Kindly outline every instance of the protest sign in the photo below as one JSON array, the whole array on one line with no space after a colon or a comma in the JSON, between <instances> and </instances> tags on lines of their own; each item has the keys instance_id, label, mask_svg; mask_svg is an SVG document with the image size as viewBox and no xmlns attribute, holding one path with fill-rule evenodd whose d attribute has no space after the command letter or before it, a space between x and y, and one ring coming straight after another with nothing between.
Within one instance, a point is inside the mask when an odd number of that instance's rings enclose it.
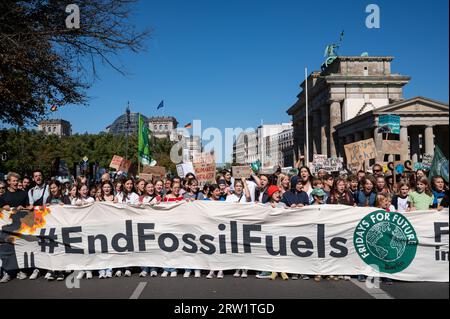
<instances>
[{"instance_id":1,"label":"protest sign","mask_svg":"<svg viewBox=\"0 0 450 319\"><path fill-rule=\"evenodd\" d=\"M152 181L153 177L153 174L141 173L139 174L139 178L144 180L147 181Z\"/></svg>"},{"instance_id":2,"label":"protest sign","mask_svg":"<svg viewBox=\"0 0 450 319\"><path fill-rule=\"evenodd\" d=\"M429 170L431 169L433 159L433 155L429 154L423 154L422 159L422 169Z\"/></svg>"},{"instance_id":3,"label":"protest sign","mask_svg":"<svg viewBox=\"0 0 450 319\"><path fill-rule=\"evenodd\" d=\"M250 177L253 173L253 171L251 167L249 166L232 166L232 176L236 179L246 179Z\"/></svg>"},{"instance_id":4,"label":"protest sign","mask_svg":"<svg viewBox=\"0 0 450 319\"><path fill-rule=\"evenodd\" d=\"M344 146L346 155L347 164L358 164L362 165L366 160L375 159L377 156L377 152L373 137L370 139L364 140L349 144Z\"/></svg>"},{"instance_id":5,"label":"protest sign","mask_svg":"<svg viewBox=\"0 0 450 319\"><path fill-rule=\"evenodd\" d=\"M193 173L195 176L195 170L194 172L193 164L190 162L187 163L179 164L176 166L178 176L182 178L183 178L189 173Z\"/></svg>"},{"instance_id":6,"label":"protest sign","mask_svg":"<svg viewBox=\"0 0 450 319\"><path fill-rule=\"evenodd\" d=\"M400 134L400 116L392 115L380 115L378 119L379 123L379 127L382 128L384 133L396 134Z\"/></svg>"},{"instance_id":7,"label":"protest sign","mask_svg":"<svg viewBox=\"0 0 450 319\"><path fill-rule=\"evenodd\" d=\"M195 173L195 175L200 185L203 185L207 183L215 183L215 178L216 166L215 159L214 155L208 154L204 154L197 156L194 160L193 166Z\"/></svg>"},{"instance_id":8,"label":"protest sign","mask_svg":"<svg viewBox=\"0 0 450 319\"><path fill-rule=\"evenodd\" d=\"M449 248L448 223L448 212L426 211L415 211L402 214L369 207L354 207L335 205L308 206L294 209L274 208L256 203L240 204L206 201L159 204L154 207L137 207L124 204L102 203L98 202L82 207L56 205L38 208L32 212L26 212L23 219L10 218L11 211L0 212L1 239L7 236L10 240L0 243L0 255L4 269L8 271L33 267L55 271L76 270L89 270L135 266L171 267L175 268L228 270L241 268L258 270L316 275L362 275L408 281L449 282L448 252ZM6 244L12 249L4 249Z\"/></svg>"},{"instance_id":9,"label":"protest sign","mask_svg":"<svg viewBox=\"0 0 450 319\"><path fill-rule=\"evenodd\" d=\"M408 147L407 142L391 140L384 140L382 143L382 150L381 150L383 154L402 155L406 157L408 153Z\"/></svg>"},{"instance_id":10,"label":"protest sign","mask_svg":"<svg viewBox=\"0 0 450 319\"><path fill-rule=\"evenodd\" d=\"M121 157L117 155L114 155L110 164L109 167L115 169L115 170L119 170L120 167L122 162L124 159Z\"/></svg>"},{"instance_id":11,"label":"protest sign","mask_svg":"<svg viewBox=\"0 0 450 319\"><path fill-rule=\"evenodd\" d=\"M128 172L130 169L132 164L131 160L129 160L123 159L120 166L118 170L124 172Z\"/></svg>"},{"instance_id":12,"label":"protest sign","mask_svg":"<svg viewBox=\"0 0 450 319\"><path fill-rule=\"evenodd\" d=\"M164 178L166 174L166 170L165 167L157 166L152 166L144 165L142 169L142 173L146 174L150 174L154 177Z\"/></svg>"}]
</instances>

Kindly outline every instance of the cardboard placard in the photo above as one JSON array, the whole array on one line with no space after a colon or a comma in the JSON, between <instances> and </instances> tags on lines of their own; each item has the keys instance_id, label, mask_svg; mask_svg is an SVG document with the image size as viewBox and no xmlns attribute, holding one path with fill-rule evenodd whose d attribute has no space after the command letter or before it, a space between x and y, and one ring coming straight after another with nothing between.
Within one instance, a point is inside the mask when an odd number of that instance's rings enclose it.
<instances>
[{"instance_id":1,"label":"cardboard placard","mask_svg":"<svg viewBox=\"0 0 450 319\"><path fill-rule=\"evenodd\" d=\"M378 120L379 122L379 127L384 128L385 128L385 133L396 134L400 134L400 116L394 115L380 115Z\"/></svg>"},{"instance_id":2,"label":"cardboard placard","mask_svg":"<svg viewBox=\"0 0 450 319\"><path fill-rule=\"evenodd\" d=\"M232 176L236 179L246 179L250 177L252 175L253 171L251 167L249 166L232 166Z\"/></svg>"},{"instance_id":3,"label":"cardboard placard","mask_svg":"<svg viewBox=\"0 0 450 319\"><path fill-rule=\"evenodd\" d=\"M182 178L183 178L189 173L193 173L195 176L195 171L192 163L190 162L186 163L176 165L177 173L178 176Z\"/></svg>"},{"instance_id":4,"label":"cardboard placard","mask_svg":"<svg viewBox=\"0 0 450 319\"><path fill-rule=\"evenodd\" d=\"M350 164L358 164L362 165L363 161L377 158L377 152L374 140L373 138L364 140L349 144L344 146L346 155L347 163Z\"/></svg>"},{"instance_id":5,"label":"cardboard placard","mask_svg":"<svg viewBox=\"0 0 450 319\"><path fill-rule=\"evenodd\" d=\"M120 167L124 158L121 157L117 155L114 155L110 164L109 167L114 169L119 170Z\"/></svg>"},{"instance_id":6,"label":"cardboard placard","mask_svg":"<svg viewBox=\"0 0 450 319\"><path fill-rule=\"evenodd\" d=\"M164 178L166 174L166 169L165 167L157 166L150 166L144 165L142 171L145 174L150 174L154 176L152 177L157 177Z\"/></svg>"},{"instance_id":7,"label":"cardboard placard","mask_svg":"<svg viewBox=\"0 0 450 319\"><path fill-rule=\"evenodd\" d=\"M388 140L384 140L382 143L382 152L383 154L402 155L407 155L408 152L407 143L402 141Z\"/></svg>"},{"instance_id":8,"label":"cardboard placard","mask_svg":"<svg viewBox=\"0 0 450 319\"><path fill-rule=\"evenodd\" d=\"M127 160L123 159L120 166L118 170L124 172L128 172L130 170L132 162L130 161L132 160Z\"/></svg>"},{"instance_id":9,"label":"cardboard placard","mask_svg":"<svg viewBox=\"0 0 450 319\"><path fill-rule=\"evenodd\" d=\"M202 154L204 155L197 156L193 164L195 175L200 185L203 185L207 183L215 183L216 164L214 155L208 154Z\"/></svg>"},{"instance_id":10,"label":"cardboard placard","mask_svg":"<svg viewBox=\"0 0 450 319\"><path fill-rule=\"evenodd\" d=\"M147 181L152 181L153 177L153 174L140 173L139 176L139 178L144 180Z\"/></svg>"}]
</instances>

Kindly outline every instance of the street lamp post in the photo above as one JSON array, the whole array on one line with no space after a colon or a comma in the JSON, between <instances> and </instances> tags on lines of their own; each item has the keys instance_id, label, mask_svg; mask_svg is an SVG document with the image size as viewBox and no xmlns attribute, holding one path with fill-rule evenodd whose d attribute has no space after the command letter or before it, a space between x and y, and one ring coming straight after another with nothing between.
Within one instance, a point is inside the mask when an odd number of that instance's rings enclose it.
<instances>
[{"instance_id":1,"label":"street lamp post","mask_svg":"<svg viewBox=\"0 0 450 319\"><path fill-rule=\"evenodd\" d=\"M129 101L127 106L126 113L126 161L128 158L128 145L129 129L131 122L130 116L131 110L130 112Z\"/></svg>"}]
</instances>

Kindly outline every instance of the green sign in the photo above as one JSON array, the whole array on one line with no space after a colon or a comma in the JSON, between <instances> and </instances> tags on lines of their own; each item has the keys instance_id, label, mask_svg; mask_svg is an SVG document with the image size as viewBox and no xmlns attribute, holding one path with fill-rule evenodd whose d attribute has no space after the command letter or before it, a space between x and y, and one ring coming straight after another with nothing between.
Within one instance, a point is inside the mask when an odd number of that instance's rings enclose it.
<instances>
[{"instance_id":1,"label":"green sign","mask_svg":"<svg viewBox=\"0 0 450 319\"><path fill-rule=\"evenodd\" d=\"M396 134L400 134L400 116L392 115L383 115L379 116L379 128L385 133Z\"/></svg>"},{"instance_id":2,"label":"green sign","mask_svg":"<svg viewBox=\"0 0 450 319\"><path fill-rule=\"evenodd\" d=\"M392 212L387 212L383 210L379 210L371 213L362 219L356 228L354 234L354 243L355 249L360 257L364 262L378 271L391 274L400 272L407 268L415 258L418 244L418 238L412 225L403 214Z\"/></svg>"}]
</instances>

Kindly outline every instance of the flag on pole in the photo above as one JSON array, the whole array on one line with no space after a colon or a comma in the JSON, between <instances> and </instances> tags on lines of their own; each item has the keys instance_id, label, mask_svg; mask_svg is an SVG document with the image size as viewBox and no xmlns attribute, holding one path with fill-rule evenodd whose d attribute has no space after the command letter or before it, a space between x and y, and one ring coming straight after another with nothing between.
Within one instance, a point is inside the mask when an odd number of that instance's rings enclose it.
<instances>
[{"instance_id":1,"label":"flag on pole","mask_svg":"<svg viewBox=\"0 0 450 319\"><path fill-rule=\"evenodd\" d=\"M185 128L189 129L192 128L192 123L189 123L185 125Z\"/></svg>"},{"instance_id":2,"label":"flag on pole","mask_svg":"<svg viewBox=\"0 0 450 319\"><path fill-rule=\"evenodd\" d=\"M448 160L441 151L437 145L435 149L434 155L429 174L429 178L430 180L435 176L442 176L444 180L448 183L449 181L449 164Z\"/></svg>"},{"instance_id":3,"label":"flag on pole","mask_svg":"<svg viewBox=\"0 0 450 319\"><path fill-rule=\"evenodd\" d=\"M138 148L138 154L139 160L142 164L146 165L150 165L154 162L156 166L156 162L151 159L150 149L149 138L149 129L142 117L140 113L139 115L139 125Z\"/></svg>"},{"instance_id":4,"label":"flag on pole","mask_svg":"<svg viewBox=\"0 0 450 319\"><path fill-rule=\"evenodd\" d=\"M55 112L59 109L58 108L56 105L52 105L54 106L51 106L50 110L52 111L50 112Z\"/></svg>"},{"instance_id":5,"label":"flag on pole","mask_svg":"<svg viewBox=\"0 0 450 319\"><path fill-rule=\"evenodd\" d=\"M164 107L164 100L162 100L157 108L157 110L158 110Z\"/></svg>"}]
</instances>

